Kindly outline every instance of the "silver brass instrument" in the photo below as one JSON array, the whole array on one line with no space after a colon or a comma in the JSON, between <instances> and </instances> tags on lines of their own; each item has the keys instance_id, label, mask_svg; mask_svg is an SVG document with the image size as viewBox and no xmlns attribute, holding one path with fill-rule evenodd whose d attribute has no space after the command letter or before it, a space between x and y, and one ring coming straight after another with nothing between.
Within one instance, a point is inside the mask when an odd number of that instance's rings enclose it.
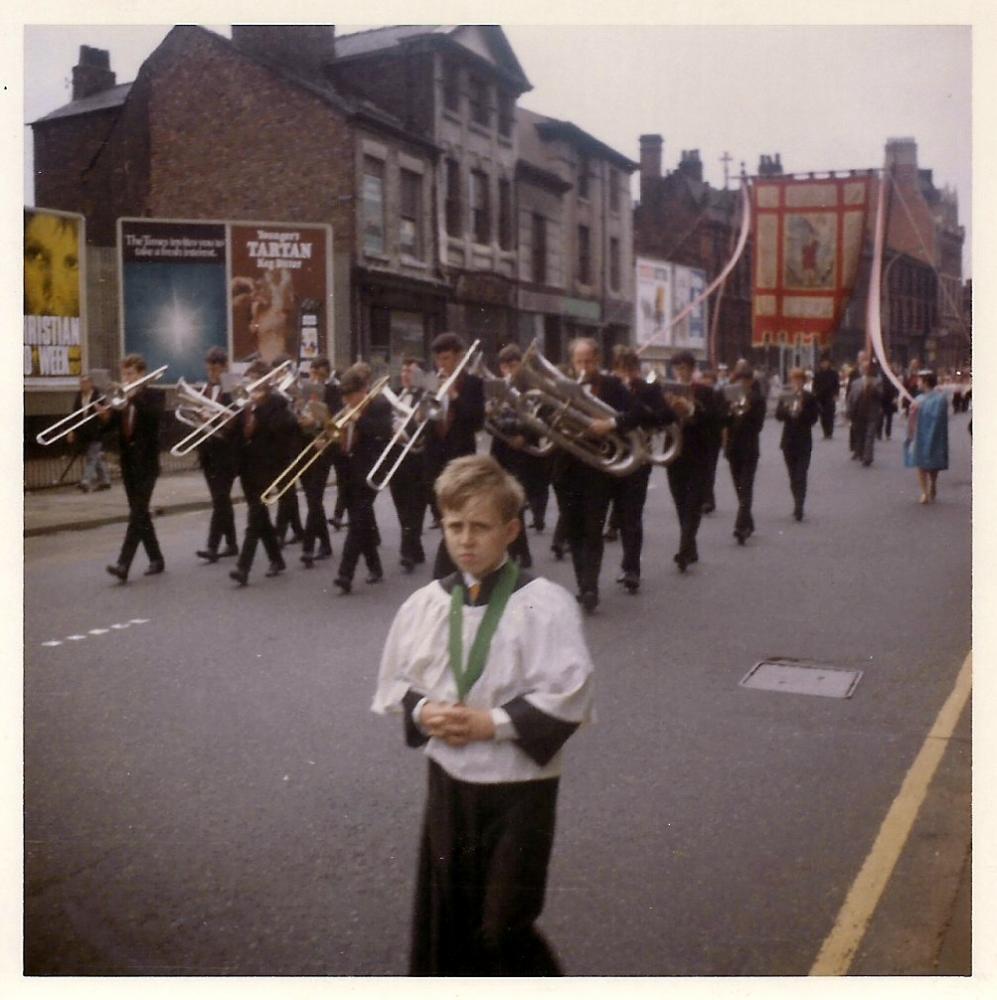
<instances>
[{"instance_id":1,"label":"silver brass instrument","mask_svg":"<svg viewBox=\"0 0 997 1000\"><path fill-rule=\"evenodd\" d=\"M188 435L171 448L171 454L180 457L188 454L204 443L223 428L240 413L250 398L252 392L266 384L279 383L278 388L289 386L288 373L292 382L294 378L291 362L289 359L249 384L240 383L232 389L233 402L213 413Z\"/></svg>"},{"instance_id":2,"label":"silver brass instrument","mask_svg":"<svg viewBox=\"0 0 997 1000\"><path fill-rule=\"evenodd\" d=\"M261 494L261 500L268 504L278 501L324 452L328 446L340 440L344 431L350 423L358 419L373 399L383 391L389 380L388 376L384 376L373 384L362 399L352 406L345 406L333 417L327 420L321 430Z\"/></svg>"},{"instance_id":3,"label":"silver brass instrument","mask_svg":"<svg viewBox=\"0 0 997 1000\"><path fill-rule=\"evenodd\" d=\"M736 419L743 417L750 407L750 396L744 383L739 381L723 386L723 393L730 409L732 416Z\"/></svg>"},{"instance_id":4,"label":"silver brass instrument","mask_svg":"<svg viewBox=\"0 0 997 1000\"><path fill-rule=\"evenodd\" d=\"M697 405L692 384L662 379L652 372L648 376L646 380L650 384L657 384L667 403L669 396L688 401L689 409L687 414L677 413L678 420L667 425L660 431L652 435L653 440L661 436L661 448L656 454L653 447L651 461L654 465L665 467L673 463L681 453L683 444L682 425L695 411Z\"/></svg>"},{"instance_id":5,"label":"silver brass instrument","mask_svg":"<svg viewBox=\"0 0 997 1000\"><path fill-rule=\"evenodd\" d=\"M129 397L150 383L157 380L166 372L168 365L164 365L159 368L123 385L119 383L105 383L105 379L95 377L95 389L98 381L101 383L96 396L85 406L64 417L38 434L36 440L39 444L49 445L66 436L91 419L99 415L99 407L109 407L116 410L123 410L128 403Z\"/></svg>"},{"instance_id":6,"label":"silver brass instrument","mask_svg":"<svg viewBox=\"0 0 997 1000\"><path fill-rule=\"evenodd\" d=\"M443 380L435 392L424 395L419 401L410 417L396 431L367 476L366 483L376 491L381 491L387 486L406 457L422 436L430 421L442 419L445 414L449 391L459 377L475 361L481 340L475 340L450 375ZM381 470L396 449L399 449L394 461L380 477Z\"/></svg>"},{"instance_id":7,"label":"silver brass instrument","mask_svg":"<svg viewBox=\"0 0 997 1000\"><path fill-rule=\"evenodd\" d=\"M502 430L500 421L504 416L518 421L518 399L520 395L519 389L502 377L494 375L484 362L482 354L475 368L475 373L483 379L485 402L485 416L484 429L490 434L522 452L537 457L545 457L552 453L556 445L549 437L540 437L538 445L527 442L520 447L514 442L514 438Z\"/></svg>"},{"instance_id":8,"label":"silver brass instrument","mask_svg":"<svg viewBox=\"0 0 997 1000\"><path fill-rule=\"evenodd\" d=\"M792 392L783 392L779 398L778 405L790 418L795 419L799 417L802 411L803 399L802 393Z\"/></svg>"},{"instance_id":9,"label":"silver brass instrument","mask_svg":"<svg viewBox=\"0 0 997 1000\"><path fill-rule=\"evenodd\" d=\"M614 476L626 476L652 460L645 438L638 429L623 435L613 432L603 437L592 435L589 430L591 421L618 416L612 407L588 393L581 384L563 375L540 351L538 342L534 341L524 355L516 380L523 388L516 399L517 417L528 429L547 438L585 463Z\"/></svg>"},{"instance_id":10,"label":"silver brass instrument","mask_svg":"<svg viewBox=\"0 0 997 1000\"><path fill-rule=\"evenodd\" d=\"M174 413L175 417L179 422L191 427L200 427L205 420L219 412L225 410L224 404L213 400L189 384L181 376L178 381L176 389L177 397L177 403Z\"/></svg>"}]
</instances>

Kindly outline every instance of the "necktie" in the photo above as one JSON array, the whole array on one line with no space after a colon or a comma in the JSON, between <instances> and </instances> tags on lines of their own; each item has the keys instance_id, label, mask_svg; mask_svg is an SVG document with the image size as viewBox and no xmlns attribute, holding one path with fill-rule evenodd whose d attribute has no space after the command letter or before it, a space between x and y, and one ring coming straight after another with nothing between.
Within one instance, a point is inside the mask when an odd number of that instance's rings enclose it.
<instances>
[{"instance_id":1,"label":"necktie","mask_svg":"<svg viewBox=\"0 0 997 1000\"><path fill-rule=\"evenodd\" d=\"M135 409L134 404L129 403L126 410L124 432L125 440L131 440L134 431L135 415Z\"/></svg>"},{"instance_id":2,"label":"necktie","mask_svg":"<svg viewBox=\"0 0 997 1000\"><path fill-rule=\"evenodd\" d=\"M480 583L474 583L470 585L468 592L471 604L473 605L477 603L477 599L479 595L481 587Z\"/></svg>"},{"instance_id":3,"label":"necktie","mask_svg":"<svg viewBox=\"0 0 997 1000\"><path fill-rule=\"evenodd\" d=\"M255 415L255 407L251 407L247 410L244 428L245 436L247 440L252 438L255 431L256 422Z\"/></svg>"}]
</instances>

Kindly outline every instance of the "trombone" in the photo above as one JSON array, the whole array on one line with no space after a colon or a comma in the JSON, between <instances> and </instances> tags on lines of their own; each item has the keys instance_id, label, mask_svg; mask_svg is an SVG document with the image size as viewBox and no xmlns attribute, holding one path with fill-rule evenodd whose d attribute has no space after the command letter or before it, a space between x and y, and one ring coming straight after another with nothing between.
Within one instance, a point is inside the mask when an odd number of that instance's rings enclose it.
<instances>
[{"instance_id":1,"label":"trombone","mask_svg":"<svg viewBox=\"0 0 997 1000\"><path fill-rule=\"evenodd\" d=\"M449 391L466 368L475 360L480 343L479 338L468 348L460 362L432 395L423 397L395 433L370 471L366 480L368 486L379 492L387 486L402 463L422 435L430 420L440 420L444 413ZM392 452L404 439L405 443L389 469L378 479L378 474ZM417 425L409 432L408 427L413 421Z\"/></svg>"},{"instance_id":2,"label":"trombone","mask_svg":"<svg viewBox=\"0 0 997 1000\"><path fill-rule=\"evenodd\" d=\"M340 440L344 431L349 424L359 418L370 403L387 385L390 378L386 375L375 382L362 399L352 406L343 407L337 414L326 422L323 428L261 494L261 500L267 504L278 501L324 452L328 446Z\"/></svg>"},{"instance_id":3,"label":"trombone","mask_svg":"<svg viewBox=\"0 0 997 1000\"><path fill-rule=\"evenodd\" d=\"M178 400L174 413L177 421L193 428L199 428L205 420L204 414L206 410L213 416L226 409L225 405L209 398L192 386L181 376L178 381L176 390Z\"/></svg>"},{"instance_id":4,"label":"trombone","mask_svg":"<svg viewBox=\"0 0 997 1000\"><path fill-rule=\"evenodd\" d=\"M159 368L142 376L127 384L110 383L101 394L82 407L58 421L38 434L35 439L39 444L47 446L63 438L94 417L99 416L99 407L106 406L116 410L122 410L127 404L129 396L138 391L146 385L160 378L167 371L168 365L164 365Z\"/></svg>"},{"instance_id":5,"label":"trombone","mask_svg":"<svg viewBox=\"0 0 997 1000\"><path fill-rule=\"evenodd\" d=\"M289 371L292 382L295 374L291 370L291 361L287 360L248 385L239 385L233 393L238 395L229 406L222 406L188 435L171 448L171 454L177 457L185 456L204 443L240 413L254 390L279 378L278 391L282 391L289 383L287 377Z\"/></svg>"}]
</instances>

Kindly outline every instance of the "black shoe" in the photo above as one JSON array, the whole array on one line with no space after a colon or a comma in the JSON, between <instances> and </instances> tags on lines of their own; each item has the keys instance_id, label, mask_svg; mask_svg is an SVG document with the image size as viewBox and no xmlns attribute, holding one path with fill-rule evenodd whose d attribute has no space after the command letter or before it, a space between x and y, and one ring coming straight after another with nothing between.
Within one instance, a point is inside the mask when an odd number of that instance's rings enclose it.
<instances>
[{"instance_id":1,"label":"black shoe","mask_svg":"<svg viewBox=\"0 0 997 1000\"><path fill-rule=\"evenodd\" d=\"M210 564L217 562L219 558L217 551L209 549L197 550L196 555Z\"/></svg>"},{"instance_id":2,"label":"black shoe","mask_svg":"<svg viewBox=\"0 0 997 1000\"><path fill-rule=\"evenodd\" d=\"M237 546L233 545L229 545L219 553L219 557L224 558L238 556L239 550Z\"/></svg>"},{"instance_id":3,"label":"black shoe","mask_svg":"<svg viewBox=\"0 0 997 1000\"><path fill-rule=\"evenodd\" d=\"M413 571L415 563L412 559L406 557L400 558L400 565L405 573L410 573Z\"/></svg>"},{"instance_id":4,"label":"black shoe","mask_svg":"<svg viewBox=\"0 0 997 1000\"><path fill-rule=\"evenodd\" d=\"M426 558L424 553L421 552L414 556L413 562L418 565L424 564L426 562Z\"/></svg>"},{"instance_id":5,"label":"black shoe","mask_svg":"<svg viewBox=\"0 0 997 1000\"><path fill-rule=\"evenodd\" d=\"M229 577L241 586L246 586L248 582L249 573L247 569L237 568L229 572Z\"/></svg>"},{"instance_id":6,"label":"black shoe","mask_svg":"<svg viewBox=\"0 0 997 1000\"><path fill-rule=\"evenodd\" d=\"M348 595L351 591L351 581L341 577L336 577L333 582L335 587L339 589L342 595Z\"/></svg>"},{"instance_id":7,"label":"black shoe","mask_svg":"<svg viewBox=\"0 0 997 1000\"><path fill-rule=\"evenodd\" d=\"M273 560L270 564L265 574L266 577L275 577L286 569L286 563L282 560Z\"/></svg>"},{"instance_id":8,"label":"black shoe","mask_svg":"<svg viewBox=\"0 0 997 1000\"><path fill-rule=\"evenodd\" d=\"M706 515L710 514L714 512L716 508L715 503L708 503L710 502L704 504L701 510L702 514Z\"/></svg>"},{"instance_id":9,"label":"black shoe","mask_svg":"<svg viewBox=\"0 0 997 1000\"><path fill-rule=\"evenodd\" d=\"M679 552L672 558L677 565L680 572L684 573L689 563L689 560L684 552Z\"/></svg>"},{"instance_id":10,"label":"black shoe","mask_svg":"<svg viewBox=\"0 0 997 1000\"><path fill-rule=\"evenodd\" d=\"M322 561L331 558L333 554L333 550L330 548L322 548L314 557L316 561Z\"/></svg>"},{"instance_id":11,"label":"black shoe","mask_svg":"<svg viewBox=\"0 0 997 1000\"><path fill-rule=\"evenodd\" d=\"M291 545L298 544L303 542L304 536L301 532L292 534L286 544Z\"/></svg>"},{"instance_id":12,"label":"black shoe","mask_svg":"<svg viewBox=\"0 0 997 1000\"><path fill-rule=\"evenodd\" d=\"M78 490L84 493L88 493L91 491L91 487L87 484L81 482L76 485Z\"/></svg>"},{"instance_id":13,"label":"black shoe","mask_svg":"<svg viewBox=\"0 0 997 1000\"><path fill-rule=\"evenodd\" d=\"M801 522L803 519L803 512L802 508L798 508L794 510L793 515L794 519L798 522Z\"/></svg>"},{"instance_id":14,"label":"black shoe","mask_svg":"<svg viewBox=\"0 0 997 1000\"><path fill-rule=\"evenodd\" d=\"M100 483L94 488L98 491L102 491L111 489L111 483Z\"/></svg>"},{"instance_id":15,"label":"black shoe","mask_svg":"<svg viewBox=\"0 0 997 1000\"><path fill-rule=\"evenodd\" d=\"M557 561L562 561L564 557L564 547L558 544L551 545L551 550L554 556Z\"/></svg>"},{"instance_id":16,"label":"black shoe","mask_svg":"<svg viewBox=\"0 0 997 1000\"><path fill-rule=\"evenodd\" d=\"M163 559L151 561L147 569L145 570L143 575L148 576L157 575L163 573L165 569L165 565Z\"/></svg>"},{"instance_id":17,"label":"black shoe","mask_svg":"<svg viewBox=\"0 0 997 1000\"><path fill-rule=\"evenodd\" d=\"M300 559L306 569L313 569L315 560L313 555L309 553L301 553Z\"/></svg>"},{"instance_id":18,"label":"black shoe","mask_svg":"<svg viewBox=\"0 0 997 1000\"><path fill-rule=\"evenodd\" d=\"M598 594L594 591L589 590L582 592L579 598L579 602L586 613L591 615L596 609L599 602Z\"/></svg>"},{"instance_id":19,"label":"black shoe","mask_svg":"<svg viewBox=\"0 0 997 1000\"><path fill-rule=\"evenodd\" d=\"M737 539L738 544L743 546L745 543L749 533L745 531L735 530L732 535Z\"/></svg>"},{"instance_id":20,"label":"black shoe","mask_svg":"<svg viewBox=\"0 0 997 1000\"><path fill-rule=\"evenodd\" d=\"M365 581L368 584L376 584L383 581L383 572L378 571L376 572L370 572Z\"/></svg>"},{"instance_id":21,"label":"black shoe","mask_svg":"<svg viewBox=\"0 0 997 1000\"><path fill-rule=\"evenodd\" d=\"M639 576L635 573L629 572L624 574L620 581L630 594L634 594L639 590L640 582Z\"/></svg>"},{"instance_id":22,"label":"black shoe","mask_svg":"<svg viewBox=\"0 0 997 1000\"><path fill-rule=\"evenodd\" d=\"M863 467L869 468L872 464L872 460L863 460L862 463Z\"/></svg>"},{"instance_id":23,"label":"black shoe","mask_svg":"<svg viewBox=\"0 0 997 1000\"><path fill-rule=\"evenodd\" d=\"M122 583L127 582L128 572L128 568L119 563L115 564L106 565L106 571L110 574L118 579Z\"/></svg>"}]
</instances>

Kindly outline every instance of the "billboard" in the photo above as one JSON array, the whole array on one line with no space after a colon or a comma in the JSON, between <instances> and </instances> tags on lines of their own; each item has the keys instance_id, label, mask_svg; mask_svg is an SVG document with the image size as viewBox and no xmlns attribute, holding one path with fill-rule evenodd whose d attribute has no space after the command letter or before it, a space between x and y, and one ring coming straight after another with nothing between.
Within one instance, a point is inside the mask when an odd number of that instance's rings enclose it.
<instances>
[{"instance_id":1,"label":"billboard","mask_svg":"<svg viewBox=\"0 0 997 1000\"><path fill-rule=\"evenodd\" d=\"M60 387L77 380L82 371L85 336L85 273L85 221L82 215L39 208L26 208L24 212L23 273L23 353L22 373L29 387Z\"/></svg>"},{"instance_id":2,"label":"billboard","mask_svg":"<svg viewBox=\"0 0 997 1000\"><path fill-rule=\"evenodd\" d=\"M648 344L661 348L676 348L705 351L707 344L707 316L705 299L676 324L671 321L706 289L706 275L703 270L669 262L638 257L636 261L636 342L639 347Z\"/></svg>"},{"instance_id":3,"label":"billboard","mask_svg":"<svg viewBox=\"0 0 997 1000\"><path fill-rule=\"evenodd\" d=\"M331 340L332 293L331 228L323 224L147 219L119 219L119 248L123 352L141 352L151 368L169 363L168 382L175 382L181 375L190 382L203 376L203 356L211 346L224 346L235 363L261 359L269 362L283 354L305 361L326 352Z\"/></svg>"}]
</instances>

